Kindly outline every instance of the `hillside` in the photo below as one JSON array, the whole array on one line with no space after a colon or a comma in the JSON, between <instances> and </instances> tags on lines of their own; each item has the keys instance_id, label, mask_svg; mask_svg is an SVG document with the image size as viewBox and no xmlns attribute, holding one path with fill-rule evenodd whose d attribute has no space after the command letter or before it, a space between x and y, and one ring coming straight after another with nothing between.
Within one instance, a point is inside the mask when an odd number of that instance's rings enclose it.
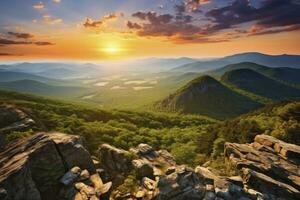
<instances>
[{"instance_id":1,"label":"hillside","mask_svg":"<svg viewBox=\"0 0 300 200\"><path fill-rule=\"evenodd\" d=\"M160 102L158 102L156 106L158 109L176 112L195 114L200 114L209 116L215 118L221 119L234 117L247 112L260 106L260 104L244 96L243 96L228 88L213 78L209 76L202 76L195 79L180 89L175 93Z\"/></svg>"},{"instance_id":2,"label":"hillside","mask_svg":"<svg viewBox=\"0 0 300 200\"><path fill-rule=\"evenodd\" d=\"M250 69L275 79L286 82L292 84L300 84L300 69L297 69L285 67L274 68L265 66L250 62L243 62L241 63L231 64L221 68L214 70L206 72L205 73L213 76L217 76L219 77L230 71L240 69Z\"/></svg>"},{"instance_id":3,"label":"hillside","mask_svg":"<svg viewBox=\"0 0 300 200\"><path fill-rule=\"evenodd\" d=\"M99 74L103 71L103 67L97 65L86 63L82 63L84 64L73 62L75 63L64 62L60 63L48 62L33 63L29 62L23 62L25 63L20 63L5 65L0 65L0 69L10 71L17 72L21 72L31 74L33 74L45 77L57 79L62 78L62 79L79 78L94 76Z\"/></svg>"},{"instance_id":4,"label":"hillside","mask_svg":"<svg viewBox=\"0 0 300 200\"><path fill-rule=\"evenodd\" d=\"M253 52L249 53L236 54L234 55L228 56L221 58L214 59L206 61L200 61L180 66L173 69L172 68L173 71L190 72L201 72L208 71L220 68L230 64L232 64L244 62L251 62L263 65L275 67L287 67L300 69L300 56L298 55L270 55Z\"/></svg>"},{"instance_id":5,"label":"hillside","mask_svg":"<svg viewBox=\"0 0 300 200\"><path fill-rule=\"evenodd\" d=\"M26 80L24 79L30 80L37 81L45 83L59 83L63 82L63 81L56 79L52 79L41 76L36 75L22 72L17 72L4 70L0 70L0 78L1 82L17 81L22 80Z\"/></svg>"},{"instance_id":6,"label":"hillside","mask_svg":"<svg viewBox=\"0 0 300 200\"><path fill-rule=\"evenodd\" d=\"M17 91L25 93L38 94L38 95L51 96L64 97L64 98L80 96L89 92L89 89L83 87L55 86L32 80L17 80L19 81L1 82L0 83L0 88L3 89Z\"/></svg>"},{"instance_id":7,"label":"hillside","mask_svg":"<svg viewBox=\"0 0 300 200\"><path fill-rule=\"evenodd\" d=\"M300 97L300 90L267 77L261 74L250 69L239 69L227 72L220 78L223 82L234 86L240 89L268 98L274 100L294 99Z\"/></svg>"},{"instance_id":8,"label":"hillside","mask_svg":"<svg viewBox=\"0 0 300 200\"><path fill-rule=\"evenodd\" d=\"M36 126L28 131L13 131L2 138L4 134L0 134L0 144L10 141L16 138L25 137L32 134L37 131L59 131L70 134L81 135L87 142L88 147L91 152L96 152L100 144L107 143L126 150L142 142L147 143L157 149L165 149L171 152L179 163L193 165L206 162L211 156L217 157L223 154L223 145L225 141L244 143L252 141L255 135L260 134L266 134L271 135L290 143L300 144L298 134L300 129L299 125L300 117L300 101L288 102L284 102L270 105L234 119L228 121L220 122L207 117L147 112L137 112L122 110L105 110L93 107L39 97L0 90L0 104L11 104L16 106L27 114L36 121ZM224 167L224 162L222 165L216 160L217 165Z\"/></svg>"}]
</instances>

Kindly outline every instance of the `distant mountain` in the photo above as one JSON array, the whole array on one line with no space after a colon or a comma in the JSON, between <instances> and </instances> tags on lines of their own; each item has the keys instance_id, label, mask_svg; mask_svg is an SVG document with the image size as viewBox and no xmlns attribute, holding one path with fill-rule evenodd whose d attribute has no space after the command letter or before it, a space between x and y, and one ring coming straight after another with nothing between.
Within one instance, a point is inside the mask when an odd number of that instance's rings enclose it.
<instances>
[{"instance_id":1,"label":"distant mountain","mask_svg":"<svg viewBox=\"0 0 300 200\"><path fill-rule=\"evenodd\" d=\"M300 68L300 55L289 55L285 54L281 55L270 55L254 52L248 52L250 53L245 53L237 54L223 58L225 60L232 63L247 62L254 62L258 64L264 65L272 67L285 67L296 68Z\"/></svg>"},{"instance_id":2,"label":"distant mountain","mask_svg":"<svg viewBox=\"0 0 300 200\"><path fill-rule=\"evenodd\" d=\"M204 72L210 70L216 69L222 67L226 65L231 64L231 62L220 59L213 59L215 60L204 61L200 61L186 64L172 69L172 71L190 72Z\"/></svg>"},{"instance_id":3,"label":"distant mountain","mask_svg":"<svg viewBox=\"0 0 300 200\"><path fill-rule=\"evenodd\" d=\"M17 72L2 70L0 70L0 81L3 82L16 81L21 80L28 79L36 81L38 81L46 83L55 82L59 82L59 80L53 79L48 78L32 74L25 73L21 72Z\"/></svg>"},{"instance_id":4,"label":"distant mountain","mask_svg":"<svg viewBox=\"0 0 300 200\"><path fill-rule=\"evenodd\" d=\"M117 66L121 69L119 70L132 71L138 71L153 72L164 71L169 70L176 67L190 63L193 63L199 60L191 58L186 57L176 58L157 58L153 57L153 58L140 59L121 63L117 63Z\"/></svg>"},{"instance_id":5,"label":"distant mountain","mask_svg":"<svg viewBox=\"0 0 300 200\"><path fill-rule=\"evenodd\" d=\"M243 62L241 63L231 64L221 68L214 70L206 72L204 73L214 76L221 76L225 74L226 72L239 69L250 69L261 73L267 76L283 81L293 84L300 84L300 69L297 69L285 67L273 68L258 64L250 62Z\"/></svg>"},{"instance_id":6,"label":"distant mountain","mask_svg":"<svg viewBox=\"0 0 300 200\"><path fill-rule=\"evenodd\" d=\"M204 72L204 71L217 69L225 66L231 64L239 63L244 62L253 62L262 65L264 65L272 67L282 67L299 68L300 70L300 55L270 55L258 53L245 53L241 54L237 54L221 58L215 59L208 61L200 61L193 63L183 65L172 69L173 71L194 72Z\"/></svg>"},{"instance_id":7,"label":"distant mountain","mask_svg":"<svg viewBox=\"0 0 300 200\"><path fill-rule=\"evenodd\" d=\"M300 90L298 89L277 81L270 78L253 70L249 69L237 69L225 73L221 78L222 82L232 85L240 89L268 98L274 100L279 100L299 98L300 96Z\"/></svg>"},{"instance_id":8,"label":"distant mountain","mask_svg":"<svg viewBox=\"0 0 300 200\"><path fill-rule=\"evenodd\" d=\"M101 66L85 63L87 64L71 63L30 63L24 62L26 63L20 63L8 65L0 65L0 69L5 70L17 72L21 72L26 73L38 75L50 78L61 78L65 79L72 78L86 78L86 77L99 75L99 73L103 70Z\"/></svg>"},{"instance_id":9,"label":"distant mountain","mask_svg":"<svg viewBox=\"0 0 300 200\"><path fill-rule=\"evenodd\" d=\"M89 92L90 91L86 88L82 87L73 87L55 86L32 80L17 80L19 81L4 82L0 82L0 88L3 89L16 91L25 93L38 94L38 95L51 96L64 97L64 98L80 96L81 95Z\"/></svg>"},{"instance_id":10,"label":"distant mountain","mask_svg":"<svg viewBox=\"0 0 300 200\"><path fill-rule=\"evenodd\" d=\"M214 118L221 119L234 117L247 112L256 108L260 106L260 104L242 95L241 95L225 86L221 83L213 78L209 76L202 76L195 79L180 89L175 93L160 102L156 104L157 109L168 111L185 113L206 115Z\"/></svg>"}]
</instances>

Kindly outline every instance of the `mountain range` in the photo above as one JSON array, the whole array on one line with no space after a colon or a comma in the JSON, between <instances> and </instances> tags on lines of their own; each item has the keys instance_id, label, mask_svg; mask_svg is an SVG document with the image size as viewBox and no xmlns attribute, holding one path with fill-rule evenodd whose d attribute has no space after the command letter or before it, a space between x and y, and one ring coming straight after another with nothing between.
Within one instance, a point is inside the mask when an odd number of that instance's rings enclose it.
<instances>
[{"instance_id":1,"label":"mountain range","mask_svg":"<svg viewBox=\"0 0 300 200\"><path fill-rule=\"evenodd\" d=\"M222 58L213 59L208 61L200 61L183 65L178 67L173 68L172 71L183 72L203 72L209 70L217 69L225 66L231 64L245 62L253 62L258 64L263 65L274 67L281 67L300 68L300 56L298 55L270 55L253 52L249 52L251 53L234 54L236 55L227 56Z\"/></svg>"},{"instance_id":2,"label":"mountain range","mask_svg":"<svg viewBox=\"0 0 300 200\"><path fill-rule=\"evenodd\" d=\"M4 70L14 72L19 72L28 73L36 75L43 76L49 78L60 79L81 78L93 76L100 73L104 69L100 66L96 65L87 63L83 64L75 63L66 63L62 62L58 63L51 62L45 63L31 63L26 62L22 63L18 63L9 65L0 65L0 70Z\"/></svg>"},{"instance_id":3,"label":"mountain range","mask_svg":"<svg viewBox=\"0 0 300 200\"><path fill-rule=\"evenodd\" d=\"M237 116L250 111L261 106L259 103L254 101L247 97L242 95L227 87L220 82L213 78L209 76L202 76L193 80L173 94L161 101L156 104L156 108L168 111L195 114L199 114L209 116L214 118L221 119Z\"/></svg>"}]
</instances>

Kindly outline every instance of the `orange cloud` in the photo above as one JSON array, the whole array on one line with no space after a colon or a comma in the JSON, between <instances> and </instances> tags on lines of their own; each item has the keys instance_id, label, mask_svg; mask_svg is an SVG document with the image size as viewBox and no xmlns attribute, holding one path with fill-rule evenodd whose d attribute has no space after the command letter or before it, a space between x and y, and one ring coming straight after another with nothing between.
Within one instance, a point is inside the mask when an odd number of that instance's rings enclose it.
<instances>
[{"instance_id":1,"label":"orange cloud","mask_svg":"<svg viewBox=\"0 0 300 200\"><path fill-rule=\"evenodd\" d=\"M42 2L40 2L34 5L33 6L34 9L38 10L42 10L46 7L45 6Z\"/></svg>"},{"instance_id":2,"label":"orange cloud","mask_svg":"<svg viewBox=\"0 0 300 200\"><path fill-rule=\"evenodd\" d=\"M90 18L86 18L85 22L83 24L84 27L89 28L99 28L106 24L109 21L115 20L119 18L119 17L123 17L125 15L122 13L114 13L116 14L111 14L103 16L102 18L98 20L94 20Z\"/></svg>"},{"instance_id":3,"label":"orange cloud","mask_svg":"<svg viewBox=\"0 0 300 200\"><path fill-rule=\"evenodd\" d=\"M49 15L44 15L43 17L43 21L44 23L53 25L54 24L58 24L62 23L63 20L58 18L55 18Z\"/></svg>"}]
</instances>

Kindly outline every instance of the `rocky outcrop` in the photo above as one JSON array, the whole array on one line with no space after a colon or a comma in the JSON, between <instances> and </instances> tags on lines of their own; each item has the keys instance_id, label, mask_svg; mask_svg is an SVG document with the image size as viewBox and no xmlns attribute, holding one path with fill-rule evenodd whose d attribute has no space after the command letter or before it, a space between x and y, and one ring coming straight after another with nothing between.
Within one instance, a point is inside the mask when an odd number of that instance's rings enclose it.
<instances>
[{"instance_id":1,"label":"rocky outcrop","mask_svg":"<svg viewBox=\"0 0 300 200\"><path fill-rule=\"evenodd\" d=\"M44 199L71 200L98 200L189 200L249 200L253 199L276 200L287 200L300 199L300 170L299 163L300 147L287 143L266 135L258 135L252 144L225 143L225 153L239 174L239 176L227 177L215 175L209 167L199 166L194 169L183 165L177 165L172 155L166 150L157 151L147 144L141 144L127 151L105 144L101 145L99 149L99 158L90 155L84 146L84 141L80 136L68 135L60 133L38 133L28 138L15 141L7 145L5 149L0 154L0 199L11 200L21 200L25 199L36 200Z\"/></svg>"},{"instance_id":2,"label":"rocky outcrop","mask_svg":"<svg viewBox=\"0 0 300 200\"><path fill-rule=\"evenodd\" d=\"M59 199L57 196L63 184L59 181L68 170L76 166L86 170L91 174L95 174L96 170L90 155L88 151L84 148L82 138L78 136L62 134L63 133L38 133L26 139L18 140L8 144L4 151L0 152L0 182L1 194L5 193L6 199L12 199L16 200L27 199L35 200L42 199ZM72 177L69 173L68 177L72 179ZM69 183L69 181L65 181L64 183Z\"/></svg>"},{"instance_id":3,"label":"rocky outcrop","mask_svg":"<svg viewBox=\"0 0 300 200\"><path fill-rule=\"evenodd\" d=\"M103 183L101 178L100 177L97 173L90 175L89 171L85 169L86 170L81 170L80 168L76 166L69 170L60 180L60 181L63 185L61 189L60 190L59 197L62 199L68 199L85 200L94 199L96 200L102 198L110 189L112 184L113 183L109 182L105 184Z\"/></svg>"},{"instance_id":4,"label":"rocky outcrop","mask_svg":"<svg viewBox=\"0 0 300 200\"><path fill-rule=\"evenodd\" d=\"M264 199L274 199L278 198L287 199L300 199L300 147L296 145L286 143L270 136L264 135L257 135L253 143L247 144L225 143L225 154L230 160L239 172L246 187L258 191Z\"/></svg>"},{"instance_id":5,"label":"rocky outcrop","mask_svg":"<svg viewBox=\"0 0 300 200\"><path fill-rule=\"evenodd\" d=\"M22 131L26 130L31 127L35 124L34 120L30 118L27 114L22 111L11 105L0 105L0 148L4 148L5 138L5 134L9 133L13 131Z\"/></svg>"},{"instance_id":6,"label":"rocky outcrop","mask_svg":"<svg viewBox=\"0 0 300 200\"><path fill-rule=\"evenodd\" d=\"M192 200L205 199L207 200L219 198L231 200L232 199L237 199L240 197L247 197L249 196L242 191L242 186L235 184L228 179L216 176L209 169L202 167L197 167L195 170L184 165L177 165L172 155L165 150L156 151L150 146L146 144L141 144L134 148L130 149L130 151L126 151L112 147L107 145L103 145L100 149L101 153L104 157L100 159L104 167L105 166L116 166L117 159L106 159L111 157L102 153L114 151L113 155L119 155L114 157L131 154L131 157L127 156L126 159L132 159L130 167L131 171L127 171L126 174L135 174L136 182L128 185L125 177L124 176L125 183L119 189L120 182L117 186L115 185L114 190L111 195L111 199L122 200L128 199L132 200L139 199L148 200L152 199L159 200ZM109 147L110 151L104 150L103 152L103 146L105 150ZM124 172L124 168L118 168L123 172ZM124 187L131 187L124 190ZM116 168L109 168L115 170ZM125 158L119 160L125 160Z\"/></svg>"}]
</instances>

